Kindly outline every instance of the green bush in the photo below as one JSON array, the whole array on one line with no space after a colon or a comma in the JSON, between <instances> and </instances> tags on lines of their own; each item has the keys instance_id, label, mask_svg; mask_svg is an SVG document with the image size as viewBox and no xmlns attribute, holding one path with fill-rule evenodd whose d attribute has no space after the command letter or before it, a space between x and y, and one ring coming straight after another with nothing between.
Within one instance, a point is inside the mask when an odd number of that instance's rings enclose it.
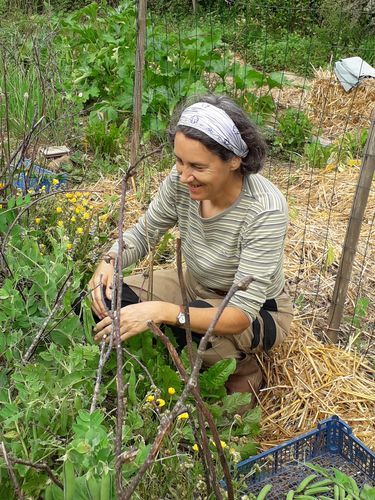
<instances>
[{"instance_id":1,"label":"green bush","mask_svg":"<svg viewBox=\"0 0 375 500\"><path fill-rule=\"evenodd\" d=\"M306 141L308 141L311 136L312 125L306 114L300 110L295 108L288 108L284 114L279 120L278 125L278 133L275 139L274 143L281 151L291 153L300 153L303 151Z\"/></svg>"}]
</instances>

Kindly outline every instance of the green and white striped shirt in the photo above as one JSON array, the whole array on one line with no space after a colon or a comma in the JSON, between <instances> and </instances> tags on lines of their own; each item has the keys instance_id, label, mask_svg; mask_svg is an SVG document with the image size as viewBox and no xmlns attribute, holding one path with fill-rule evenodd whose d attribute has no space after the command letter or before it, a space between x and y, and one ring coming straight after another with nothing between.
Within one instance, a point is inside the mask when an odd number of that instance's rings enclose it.
<instances>
[{"instance_id":1,"label":"green and white striped shirt","mask_svg":"<svg viewBox=\"0 0 375 500\"><path fill-rule=\"evenodd\" d=\"M246 276L251 275L262 280L252 282L247 290L236 292L228 305L239 307L253 320L266 299L276 298L284 288L283 260L284 244L288 221L287 205L284 196L269 180L259 174L252 174L245 176L241 193L235 203L222 212L210 218L202 218L200 214L200 201L192 200L186 186L180 182L178 172L174 166L171 172L160 186L159 192L137 224L123 234L126 248L124 252L124 267L128 266L144 257L148 251L148 244L153 248L166 231L177 224L180 232L183 254L187 267L195 279L206 288L227 291L233 283ZM112 246L111 251L118 253L118 242Z\"/></svg>"}]
</instances>

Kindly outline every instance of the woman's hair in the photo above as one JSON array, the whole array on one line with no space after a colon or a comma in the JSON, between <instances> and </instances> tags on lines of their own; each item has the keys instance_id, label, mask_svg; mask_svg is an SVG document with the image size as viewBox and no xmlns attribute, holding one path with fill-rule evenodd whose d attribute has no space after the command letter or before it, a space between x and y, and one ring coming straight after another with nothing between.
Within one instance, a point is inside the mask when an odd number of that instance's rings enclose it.
<instances>
[{"instance_id":1,"label":"woman's hair","mask_svg":"<svg viewBox=\"0 0 375 500\"><path fill-rule=\"evenodd\" d=\"M189 106L197 102L207 102L225 111L234 122L249 150L247 156L241 159L241 163L240 168L243 175L259 172L263 166L266 153L266 143L262 136L243 110L233 100L226 96L219 96L211 94L205 95L197 95L188 99L176 109L172 117L168 131L169 139L173 147L176 133L181 132L188 138L200 141L205 147L224 161L228 161L237 155L233 152L227 149L200 130L184 125L177 125L183 111Z\"/></svg>"}]
</instances>

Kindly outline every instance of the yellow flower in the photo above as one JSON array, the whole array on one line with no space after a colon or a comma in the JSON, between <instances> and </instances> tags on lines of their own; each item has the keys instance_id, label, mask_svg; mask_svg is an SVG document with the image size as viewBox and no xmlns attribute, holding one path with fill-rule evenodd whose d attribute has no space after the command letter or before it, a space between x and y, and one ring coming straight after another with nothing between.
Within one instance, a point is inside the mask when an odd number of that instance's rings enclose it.
<instances>
[{"instance_id":1,"label":"yellow flower","mask_svg":"<svg viewBox=\"0 0 375 500\"><path fill-rule=\"evenodd\" d=\"M77 192L75 193L77 198L79 198L83 195L82 194L81 192Z\"/></svg>"},{"instance_id":2,"label":"yellow flower","mask_svg":"<svg viewBox=\"0 0 375 500\"><path fill-rule=\"evenodd\" d=\"M220 439L221 446L224 450L227 446L226 442L221 440ZM213 440L212 442L215 447L216 447L216 444Z\"/></svg>"},{"instance_id":3,"label":"yellow flower","mask_svg":"<svg viewBox=\"0 0 375 500\"><path fill-rule=\"evenodd\" d=\"M152 395L150 395L146 397L146 401L149 402L151 402L155 400L155 397Z\"/></svg>"},{"instance_id":4,"label":"yellow flower","mask_svg":"<svg viewBox=\"0 0 375 500\"><path fill-rule=\"evenodd\" d=\"M90 218L90 214L88 212L84 212L83 216L82 214L82 219L86 220Z\"/></svg>"},{"instance_id":5,"label":"yellow flower","mask_svg":"<svg viewBox=\"0 0 375 500\"><path fill-rule=\"evenodd\" d=\"M78 227L76 230L77 235L78 234L82 234L83 232L83 228L82 227Z\"/></svg>"},{"instance_id":6,"label":"yellow flower","mask_svg":"<svg viewBox=\"0 0 375 500\"><path fill-rule=\"evenodd\" d=\"M196 452L200 451L199 450L199 448L196 442L192 447L192 449Z\"/></svg>"},{"instance_id":7,"label":"yellow flower","mask_svg":"<svg viewBox=\"0 0 375 500\"><path fill-rule=\"evenodd\" d=\"M106 214L99 216L99 219L100 221L105 223L108 219L109 218L109 214Z\"/></svg>"},{"instance_id":8,"label":"yellow flower","mask_svg":"<svg viewBox=\"0 0 375 500\"><path fill-rule=\"evenodd\" d=\"M73 204L77 202L77 198L73 196L70 200L71 203Z\"/></svg>"},{"instance_id":9,"label":"yellow flower","mask_svg":"<svg viewBox=\"0 0 375 500\"><path fill-rule=\"evenodd\" d=\"M93 205L91 203L89 206L89 209L93 210L91 209L93 209Z\"/></svg>"},{"instance_id":10,"label":"yellow flower","mask_svg":"<svg viewBox=\"0 0 375 500\"><path fill-rule=\"evenodd\" d=\"M41 192L45 192L46 190L46 186L44 185L43 184L40 190Z\"/></svg>"},{"instance_id":11,"label":"yellow flower","mask_svg":"<svg viewBox=\"0 0 375 500\"><path fill-rule=\"evenodd\" d=\"M64 222L62 220L58 220L57 223L58 227L63 227L64 226Z\"/></svg>"},{"instance_id":12,"label":"yellow flower","mask_svg":"<svg viewBox=\"0 0 375 500\"><path fill-rule=\"evenodd\" d=\"M168 394L170 395L174 395L176 391L174 387L169 387L168 390Z\"/></svg>"},{"instance_id":13,"label":"yellow flower","mask_svg":"<svg viewBox=\"0 0 375 500\"><path fill-rule=\"evenodd\" d=\"M78 206L75 208L75 212L76 214L80 214L81 210L79 206Z\"/></svg>"},{"instance_id":14,"label":"yellow flower","mask_svg":"<svg viewBox=\"0 0 375 500\"><path fill-rule=\"evenodd\" d=\"M68 200L72 199L73 198L73 194L71 193L66 193L66 195L65 195Z\"/></svg>"},{"instance_id":15,"label":"yellow flower","mask_svg":"<svg viewBox=\"0 0 375 500\"><path fill-rule=\"evenodd\" d=\"M166 403L164 402L166 401L160 398L158 398L157 400L156 398L156 403L159 408L163 407Z\"/></svg>"},{"instance_id":16,"label":"yellow flower","mask_svg":"<svg viewBox=\"0 0 375 500\"><path fill-rule=\"evenodd\" d=\"M88 200L87 199L83 199L82 202L82 204L85 208L88 204Z\"/></svg>"},{"instance_id":17,"label":"yellow flower","mask_svg":"<svg viewBox=\"0 0 375 500\"><path fill-rule=\"evenodd\" d=\"M58 185L60 181L58 179L54 178L52 181L53 186L54 185Z\"/></svg>"},{"instance_id":18,"label":"yellow flower","mask_svg":"<svg viewBox=\"0 0 375 500\"><path fill-rule=\"evenodd\" d=\"M56 207L56 213L61 213L62 212L62 208L60 207Z\"/></svg>"},{"instance_id":19,"label":"yellow flower","mask_svg":"<svg viewBox=\"0 0 375 500\"><path fill-rule=\"evenodd\" d=\"M74 216L72 216L70 220L72 221L70 222L76 222L76 217Z\"/></svg>"},{"instance_id":20,"label":"yellow flower","mask_svg":"<svg viewBox=\"0 0 375 500\"><path fill-rule=\"evenodd\" d=\"M180 420L187 420L189 418L189 414L186 412L183 413L179 415L178 415L177 419Z\"/></svg>"},{"instance_id":21,"label":"yellow flower","mask_svg":"<svg viewBox=\"0 0 375 500\"><path fill-rule=\"evenodd\" d=\"M67 243L67 244L66 246L67 250L71 250L73 245L71 244L73 243Z\"/></svg>"},{"instance_id":22,"label":"yellow flower","mask_svg":"<svg viewBox=\"0 0 375 500\"><path fill-rule=\"evenodd\" d=\"M36 219L35 217L35 222L38 226L40 224L41 220L42 219L38 217Z\"/></svg>"},{"instance_id":23,"label":"yellow flower","mask_svg":"<svg viewBox=\"0 0 375 500\"><path fill-rule=\"evenodd\" d=\"M348 159L347 165L350 166L360 166L362 162L360 159L350 159L349 161Z\"/></svg>"},{"instance_id":24,"label":"yellow flower","mask_svg":"<svg viewBox=\"0 0 375 500\"><path fill-rule=\"evenodd\" d=\"M3 189L5 186L5 184L1 182L0 183L0 189Z\"/></svg>"}]
</instances>

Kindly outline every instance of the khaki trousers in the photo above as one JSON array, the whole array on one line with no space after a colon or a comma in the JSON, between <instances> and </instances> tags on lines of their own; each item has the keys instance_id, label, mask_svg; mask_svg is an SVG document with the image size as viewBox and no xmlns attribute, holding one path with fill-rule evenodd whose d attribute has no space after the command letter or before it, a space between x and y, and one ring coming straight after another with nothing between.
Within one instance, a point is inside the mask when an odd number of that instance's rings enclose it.
<instances>
[{"instance_id":1,"label":"khaki trousers","mask_svg":"<svg viewBox=\"0 0 375 500\"><path fill-rule=\"evenodd\" d=\"M236 372L229 377L226 385L228 393L237 392L249 392L258 393L263 381L263 376L254 354L264 351L268 351L283 342L289 331L293 316L292 300L284 290L279 296L266 302L248 328L239 334L223 336L212 336L209 345L203 356L203 366L208 367L223 359L234 358L237 362ZM173 303L178 305L182 304L182 297L178 277L177 270L173 269L154 270L151 288L149 280L142 275L135 275L124 278L124 282L137 294L141 301L156 300ZM212 290L206 289L196 282L189 272L185 270L184 279L189 303L198 300L202 300L214 307L218 307L223 300L223 296Z\"/></svg>"}]
</instances>

